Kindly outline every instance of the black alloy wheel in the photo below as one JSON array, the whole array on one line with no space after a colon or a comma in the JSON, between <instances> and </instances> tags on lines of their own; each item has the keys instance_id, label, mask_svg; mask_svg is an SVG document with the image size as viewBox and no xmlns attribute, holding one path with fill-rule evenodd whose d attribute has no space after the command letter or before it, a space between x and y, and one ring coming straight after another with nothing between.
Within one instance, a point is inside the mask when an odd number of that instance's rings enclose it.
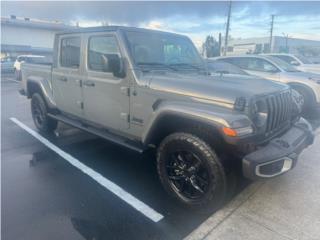
<instances>
[{"instance_id":1,"label":"black alloy wheel","mask_svg":"<svg viewBox=\"0 0 320 240\"><path fill-rule=\"evenodd\" d=\"M175 192L183 198L191 200L200 198L208 191L210 183L209 173L208 170L196 154L189 151L178 151L171 153L171 156L167 159L166 168L168 177L171 185Z\"/></svg>"},{"instance_id":2,"label":"black alloy wheel","mask_svg":"<svg viewBox=\"0 0 320 240\"><path fill-rule=\"evenodd\" d=\"M218 208L224 199L226 188L226 177L224 169L213 149L204 141L200 138L192 134L181 132L183 133L174 133L168 136L163 140L158 148L157 155L157 169L160 180L164 188L168 193L171 196L188 207L203 208L207 207L211 208L213 206Z\"/></svg>"},{"instance_id":3,"label":"black alloy wheel","mask_svg":"<svg viewBox=\"0 0 320 240\"><path fill-rule=\"evenodd\" d=\"M57 127L58 122L54 119L50 118L47 113L48 113L48 110L45 102L42 96L38 93L34 93L32 96L31 103L31 111L33 120L35 125L40 132L46 133L50 133L54 131Z\"/></svg>"}]
</instances>

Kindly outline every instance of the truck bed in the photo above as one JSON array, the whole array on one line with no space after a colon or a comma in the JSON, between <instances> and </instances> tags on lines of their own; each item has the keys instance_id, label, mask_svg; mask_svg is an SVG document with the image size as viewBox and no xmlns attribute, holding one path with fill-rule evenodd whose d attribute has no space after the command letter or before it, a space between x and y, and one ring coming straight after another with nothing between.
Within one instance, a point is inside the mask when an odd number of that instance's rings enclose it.
<instances>
[{"instance_id":1,"label":"truck bed","mask_svg":"<svg viewBox=\"0 0 320 240\"><path fill-rule=\"evenodd\" d=\"M48 63L44 64L23 63L22 63L21 68L21 72L22 76L21 81L22 89L26 94L27 92L27 87L26 85L27 79L36 79L39 81L43 82L44 84L48 84L51 86L52 69L52 65Z\"/></svg>"}]
</instances>

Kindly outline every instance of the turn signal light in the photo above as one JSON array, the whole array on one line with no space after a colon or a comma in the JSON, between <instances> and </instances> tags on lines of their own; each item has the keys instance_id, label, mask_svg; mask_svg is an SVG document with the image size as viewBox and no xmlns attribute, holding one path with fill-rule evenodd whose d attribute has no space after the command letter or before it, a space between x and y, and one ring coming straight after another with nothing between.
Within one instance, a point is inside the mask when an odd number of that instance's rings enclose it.
<instances>
[{"instance_id":1,"label":"turn signal light","mask_svg":"<svg viewBox=\"0 0 320 240\"><path fill-rule=\"evenodd\" d=\"M236 137L237 135L237 131L233 129L227 127L223 127L223 129L222 129L225 135L232 137Z\"/></svg>"}]
</instances>

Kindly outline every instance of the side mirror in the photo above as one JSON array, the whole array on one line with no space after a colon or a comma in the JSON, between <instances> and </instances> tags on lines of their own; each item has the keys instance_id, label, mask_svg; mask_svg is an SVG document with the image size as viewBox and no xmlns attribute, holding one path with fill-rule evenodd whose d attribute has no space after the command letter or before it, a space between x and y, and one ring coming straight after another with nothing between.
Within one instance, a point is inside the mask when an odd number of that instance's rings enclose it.
<instances>
[{"instance_id":1,"label":"side mirror","mask_svg":"<svg viewBox=\"0 0 320 240\"><path fill-rule=\"evenodd\" d=\"M299 66L300 64L296 61L294 60L289 63L294 66Z\"/></svg>"},{"instance_id":2,"label":"side mirror","mask_svg":"<svg viewBox=\"0 0 320 240\"><path fill-rule=\"evenodd\" d=\"M103 56L103 71L108 72L112 72L114 76L119 77L124 77L125 75L123 60L116 54L106 54L104 55Z\"/></svg>"}]
</instances>

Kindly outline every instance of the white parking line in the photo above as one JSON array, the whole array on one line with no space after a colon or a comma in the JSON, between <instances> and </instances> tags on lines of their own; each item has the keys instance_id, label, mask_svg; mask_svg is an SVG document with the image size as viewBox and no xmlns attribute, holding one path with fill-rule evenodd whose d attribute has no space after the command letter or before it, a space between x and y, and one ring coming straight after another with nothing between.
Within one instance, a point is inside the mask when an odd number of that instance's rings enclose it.
<instances>
[{"instance_id":1,"label":"white parking line","mask_svg":"<svg viewBox=\"0 0 320 240\"><path fill-rule=\"evenodd\" d=\"M101 185L116 195L124 201L153 221L156 222L160 221L164 216L157 212L147 205L120 187L92 169L85 165L75 158L58 147L53 144L48 140L15 118L11 118L9 119L19 126L41 142L59 155L72 165L80 170L89 176Z\"/></svg>"}]
</instances>

